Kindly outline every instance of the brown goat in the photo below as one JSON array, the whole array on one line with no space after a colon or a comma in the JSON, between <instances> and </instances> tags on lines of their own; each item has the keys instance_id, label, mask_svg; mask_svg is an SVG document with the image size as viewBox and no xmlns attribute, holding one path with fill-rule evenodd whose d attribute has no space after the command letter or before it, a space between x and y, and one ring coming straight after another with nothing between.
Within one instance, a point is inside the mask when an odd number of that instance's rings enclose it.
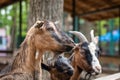
<instances>
[{"instance_id":1,"label":"brown goat","mask_svg":"<svg viewBox=\"0 0 120 80\"><path fill-rule=\"evenodd\" d=\"M73 77L68 76L64 74L59 74L59 72L57 71L50 72L51 76L53 75L57 75L54 77L52 77L52 80L78 80L80 79L80 75L83 70L91 74L91 73L95 72L97 74L101 73L101 67L98 60L97 61L97 56L95 56L95 54L98 55L99 51L97 48L97 44L96 46L98 39L94 38L93 35L93 30L91 33L92 39L96 41L92 41L91 43L88 43L87 39L85 37L82 33L78 32L73 32L75 31L71 32L72 33L78 36L81 42L82 43L77 44L74 48L73 50L73 54L70 56L73 58L71 63L72 63L73 68L74 66L74 72L72 76ZM62 76L63 77L58 77L58 76Z\"/></svg>"},{"instance_id":2,"label":"brown goat","mask_svg":"<svg viewBox=\"0 0 120 80\"><path fill-rule=\"evenodd\" d=\"M48 50L48 51L59 52L67 51L71 50L74 45L72 40L65 34L58 30L54 24L52 23L54 22L46 21L37 21L29 30L27 33L26 37L19 49L18 53L13 61L11 66L11 70L7 73L1 76L0 75L0 80L33 80L35 75L34 76L35 72L35 68L36 64L39 64L40 60L44 52ZM38 58L39 57L37 61L35 60L36 50L39 50L39 54ZM67 37L63 37L64 34Z\"/></svg>"},{"instance_id":3,"label":"brown goat","mask_svg":"<svg viewBox=\"0 0 120 80\"><path fill-rule=\"evenodd\" d=\"M91 72L93 70L91 66L89 65L85 56L86 54L84 50L82 49L80 44L78 45L74 48L74 51L73 55L74 53L72 64L74 68L74 72L71 78L71 80L79 80L81 72L84 70L88 72Z\"/></svg>"},{"instance_id":4,"label":"brown goat","mask_svg":"<svg viewBox=\"0 0 120 80\"><path fill-rule=\"evenodd\" d=\"M79 75L81 74L82 70L84 70L89 73L91 74L93 73L97 74L101 73L102 69L101 70L101 66L98 59L99 49L97 45L98 43L98 37L94 37L94 32L92 29L90 33L91 37L91 42L88 42L87 38L80 32L74 31L72 31L70 32L74 34L80 39L81 43L77 44L74 50L74 59L72 63L73 66L75 71L70 80L79 80Z\"/></svg>"}]
</instances>

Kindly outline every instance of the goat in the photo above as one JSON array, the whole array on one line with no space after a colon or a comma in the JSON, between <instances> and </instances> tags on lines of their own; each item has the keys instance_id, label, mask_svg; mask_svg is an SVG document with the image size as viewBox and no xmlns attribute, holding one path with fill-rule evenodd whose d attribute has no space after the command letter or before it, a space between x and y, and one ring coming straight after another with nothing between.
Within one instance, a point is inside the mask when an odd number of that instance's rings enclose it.
<instances>
[{"instance_id":1,"label":"goat","mask_svg":"<svg viewBox=\"0 0 120 80\"><path fill-rule=\"evenodd\" d=\"M79 80L79 76L82 71L83 70L84 70L91 74L91 73L100 74L102 70L101 67L101 66L98 59L99 49L97 45L98 43L98 37L94 37L94 30L91 30L90 35L91 33L91 42L88 42L87 38L80 32L75 31L71 31L71 33L77 36L81 42L82 43L77 44L77 45L74 49L74 54L73 52L74 56L74 61L73 59L72 64L74 68L74 72L70 80Z\"/></svg>"},{"instance_id":2,"label":"goat","mask_svg":"<svg viewBox=\"0 0 120 80\"><path fill-rule=\"evenodd\" d=\"M9 72L5 74L0 76L0 80L33 80L35 75L34 76L35 71L35 67L38 63L39 65L40 60L44 52L48 50L49 51L58 52L62 52L71 50L74 45L72 40L64 33L63 32L58 30L53 22L47 21L37 21L29 30L27 33L26 37L22 44L21 45L19 50L13 61ZM39 56L38 60L35 60L36 50L39 50ZM66 36L63 36L64 35Z\"/></svg>"},{"instance_id":3,"label":"goat","mask_svg":"<svg viewBox=\"0 0 120 80\"><path fill-rule=\"evenodd\" d=\"M69 80L70 79L70 75L71 77L73 73L73 68L71 64L70 65L71 61L71 57L69 58L64 57L63 55L59 55L56 59L54 63L54 66L44 64L44 63L41 64L42 68L43 69L49 72L50 74L51 79L54 80Z\"/></svg>"},{"instance_id":4,"label":"goat","mask_svg":"<svg viewBox=\"0 0 120 80\"><path fill-rule=\"evenodd\" d=\"M55 75L58 74L60 75L58 75L55 77L52 78L52 80L56 80L56 78L58 78L57 80L79 80L81 72L84 70L89 73L91 74L91 73L95 72L97 74L101 73L101 66L97 58L99 53L99 50L97 45L98 41L98 38L93 36L95 35L94 34L93 29L90 34L91 34L92 41L89 43L85 36L81 33L80 32L72 31L71 32L71 33L76 35L79 39L81 42L77 44L76 45L73 49L73 54L71 55L71 59L72 59L71 63L74 69L74 73L73 73L72 77L65 75L66 74L59 74L59 73L58 71L54 72L50 72L51 75ZM58 76L64 76L62 77L64 78L59 78Z\"/></svg>"}]
</instances>

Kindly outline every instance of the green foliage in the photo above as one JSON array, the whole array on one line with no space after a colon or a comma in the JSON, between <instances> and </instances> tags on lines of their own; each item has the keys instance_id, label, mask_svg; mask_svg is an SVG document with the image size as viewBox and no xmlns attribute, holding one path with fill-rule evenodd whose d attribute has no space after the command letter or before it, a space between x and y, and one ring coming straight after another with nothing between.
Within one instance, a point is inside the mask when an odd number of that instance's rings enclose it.
<instances>
[{"instance_id":1,"label":"green foliage","mask_svg":"<svg viewBox=\"0 0 120 80\"><path fill-rule=\"evenodd\" d=\"M19 33L20 35L19 26L21 24L22 26L22 39L23 41L26 35L27 29L27 21L28 13L27 15L28 11L27 8L28 10L27 6L28 8L27 4L28 5L26 1L27 0L23 1L22 2L22 23L20 23L19 24L19 18L20 20L19 16L20 12L19 11L19 2L13 4L4 8L0 9L0 27L2 27L6 28L7 32L6 31L7 35L11 35L12 36L11 34L12 30L16 28L15 37L16 39L17 37L17 43L16 41L18 47L19 45L21 42L20 43L20 38Z\"/></svg>"},{"instance_id":2,"label":"green foliage","mask_svg":"<svg viewBox=\"0 0 120 80\"><path fill-rule=\"evenodd\" d=\"M119 22L120 22L119 19L120 21L120 17L116 18L115 19L114 24L116 28L120 27L119 23L120 24Z\"/></svg>"},{"instance_id":3,"label":"green foliage","mask_svg":"<svg viewBox=\"0 0 120 80\"><path fill-rule=\"evenodd\" d=\"M9 29L7 30L7 34L10 35L11 33L10 32L12 31L10 31L13 26L16 25L15 27L17 27L17 32L16 30L17 34L16 32L17 37L19 34L19 12L20 14L19 9L19 3L15 3L15 4L8 6L4 8L0 9L0 27L8 27L6 26L10 27L6 29ZM26 4L27 5L25 1L23 1L22 4L22 36L25 36L26 35L27 27L27 11L29 10L26 10L27 8ZM15 23L13 19L15 18Z\"/></svg>"},{"instance_id":4,"label":"green foliage","mask_svg":"<svg viewBox=\"0 0 120 80\"><path fill-rule=\"evenodd\" d=\"M107 30L105 27L105 25L108 25L110 29L110 24L109 20L102 20L100 21L96 21L97 30L101 29L101 35L102 35L106 34ZM120 18L118 16L117 18L113 18L114 21L113 26L114 24L113 29L118 29L119 25L120 27L119 22Z\"/></svg>"}]
</instances>

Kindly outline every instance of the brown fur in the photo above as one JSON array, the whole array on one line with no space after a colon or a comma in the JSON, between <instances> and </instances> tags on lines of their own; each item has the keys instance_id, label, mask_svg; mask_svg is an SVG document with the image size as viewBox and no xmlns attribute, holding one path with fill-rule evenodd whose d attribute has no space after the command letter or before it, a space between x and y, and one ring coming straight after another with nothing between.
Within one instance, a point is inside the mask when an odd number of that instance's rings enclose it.
<instances>
[{"instance_id":1,"label":"brown fur","mask_svg":"<svg viewBox=\"0 0 120 80\"><path fill-rule=\"evenodd\" d=\"M50 72L51 80L69 80L70 78L70 76L66 73L64 73L58 72L56 68L52 68ZM55 73L55 74L54 75L54 73Z\"/></svg>"},{"instance_id":2,"label":"brown fur","mask_svg":"<svg viewBox=\"0 0 120 80\"><path fill-rule=\"evenodd\" d=\"M85 57L85 56L84 52L85 54L84 50L79 46L82 44L77 45L74 49L74 54L73 52L74 56L72 63L72 64L74 68L74 72L70 80L81 80L79 78L81 77L79 77L82 71L83 70L88 71L88 72L92 70L91 66L87 63L87 61Z\"/></svg>"},{"instance_id":3,"label":"brown fur","mask_svg":"<svg viewBox=\"0 0 120 80\"><path fill-rule=\"evenodd\" d=\"M56 28L55 27L52 23L53 22L45 21L37 21L30 29L27 34L25 39L22 44L18 52L18 53L13 61L12 65L11 66L11 70L7 73L1 76L0 75L0 80L32 80L34 79L35 67L37 65L38 65L43 54L46 50L51 51L61 51L61 49L64 49L64 46L62 46L62 40L61 42L61 43L56 40L53 37L50 33L51 32L47 31L47 28L52 26L52 27ZM36 50L39 50L39 57L37 61L35 60ZM60 34L58 35L56 36L58 36L62 35ZM54 33L58 33L60 32L56 32ZM59 39L61 40L63 39Z\"/></svg>"},{"instance_id":4,"label":"brown fur","mask_svg":"<svg viewBox=\"0 0 120 80\"><path fill-rule=\"evenodd\" d=\"M7 74L0 76L0 80L27 80L28 79L33 80L34 69L34 65L33 67L35 61L34 57L35 49L30 46L27 44L27 41L26 38L22 45L19 51L17 52L19 52L16 56L12 64L12 66L10 72L7 73Z\"/></svg>"},{"instance_id":5,"label":"brown fur","mask_svg":"<svg viewBox=\"0 0 120 80\"><path fill-rule=\"evenodd\" d=\"M43 69L49 72L50 74L50 76L51 80L69 80L70 78L70 74L69 76L66 72L62 72L58 71L56 67L54 65L54 67L43 63L41 64L45 66L42 66L42 70ZM44 68L45 67L47 68Z\"/></svg>"}]
</instances>

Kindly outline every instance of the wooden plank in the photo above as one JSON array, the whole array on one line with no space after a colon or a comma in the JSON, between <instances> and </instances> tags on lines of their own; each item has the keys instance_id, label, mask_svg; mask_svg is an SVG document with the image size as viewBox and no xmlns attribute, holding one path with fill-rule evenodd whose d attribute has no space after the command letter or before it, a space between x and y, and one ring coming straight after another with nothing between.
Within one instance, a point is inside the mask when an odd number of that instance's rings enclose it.
<instances>
[{"instance_id":1,"label":"wooden plank","mask_svg":"<svg viewBox=\"0 0 120 80\"><path fill-rule=\"evenodd\" d=\"M117 73L110 75L103 77L101 77L93 80L117 80L115 79L119 80L118 79L120 80L120 73Z\"/></svg>"},{"instance_id":2,"label":"wooden plank","mask_svg":"<svg viewBox=\"0 0 120 80\"><path fill-rule=\"evenodd\" d=\"M0 8L2 8L9 5L19 1L20 0L0 0Z\"/></svg>"},{"instance_id":3,"label":"wooden plank","mask_svg":"<svg viewBox=\"0 0 120 80\"><path fill-rule=\"evenodd\" d=\"M2 70L6 65L7 67L8 63L4 64L0 63L0 70Z\"/></svg>"},{"instance_id":4,"label":"wooden plank","mask_svg":"<svg viewBox=\"0 0 120 80\"><path fill-rule=\"evenodd\" d=\"M110 56L112 57L106 56L102 56L99 58L101 63L112 63L116 65L120 65L120 56L118 57L114 57Z\"/></svg>"},{"instance_id":5,"label":"wooden plank","mask_svg":"<svg viewBox=\"0 0 120 80\"><path fill-rule=\"evenodd\" d=\"M117 8L109 11L96 13L97 14L93 14L82 16L82 18L84 18L89 19L87 20L92 19L89 21L102 20L112 18L120 16L119 15L119 9ZM91 16L92 16L92 17L91 18ZM98 18L98 16L99 16L99 17ZM86 17L87 17L88 18L86 18ZM94 17L94 18L93 19L93 17Z\"/></svg>"},{"instance_id":6,"label":"wooden plank","mask_svg":"<svg viewBox=\"0 0 120 80\"><path fill-rule=\"evenodd\" d=\"M11 61L12 57L6 57L8 56L4 57L0 57L0 62L1 64L5 64Z\"/></svg>"},{"instance_id":7,"label":"wooden plank","mask_svg":"<svg viewBox=\"0 0 120 80\"><path fill-rule=\"evenodd\" d=\"M12 55L13 51L14 50L0 50L0 53L11 53Z\"/></svg>"}]
</instances>

